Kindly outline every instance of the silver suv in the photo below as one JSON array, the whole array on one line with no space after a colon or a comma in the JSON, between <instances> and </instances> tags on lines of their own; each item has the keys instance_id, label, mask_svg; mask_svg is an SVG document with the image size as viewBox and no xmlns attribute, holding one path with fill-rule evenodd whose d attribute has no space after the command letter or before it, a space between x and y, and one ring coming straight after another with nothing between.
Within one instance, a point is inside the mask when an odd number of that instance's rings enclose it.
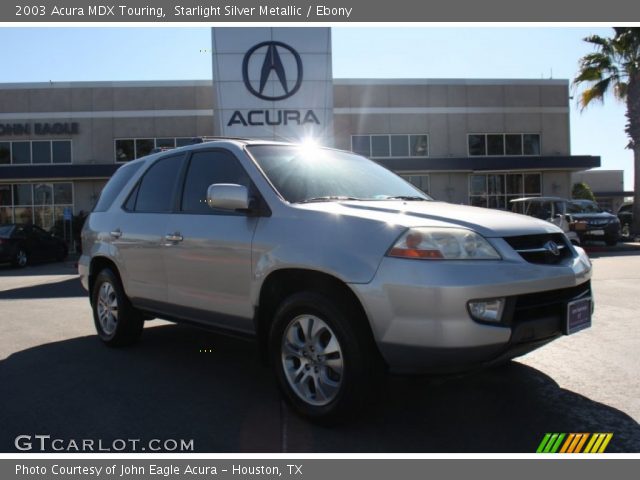
<instances>
[{"instance_id":1,"label":"silver suv","mask_svg":"<svg viewBox=\"0 0 640 480\"><path fill-rule=\"evenodd\" d=\"M434 201L409 183L368 159L343 151L263 141L221 139L155 154L122 166L105 187L82 232L83 254L79 262L80 280L89 293L97 333L106 344L123 346L139 339L145 319L158 318L195 323L215 329L254 337L272 366L284 396L299 413L319 420L339 416L357 407L379 380L378 373L386 369L396 372L432 372L455 371L496 364L528 352L559 337L590 326L593 306L590 283L592 265L582 249L572 245L558 227L541 220L517 214Z\"/></svg>"}]
</instances>

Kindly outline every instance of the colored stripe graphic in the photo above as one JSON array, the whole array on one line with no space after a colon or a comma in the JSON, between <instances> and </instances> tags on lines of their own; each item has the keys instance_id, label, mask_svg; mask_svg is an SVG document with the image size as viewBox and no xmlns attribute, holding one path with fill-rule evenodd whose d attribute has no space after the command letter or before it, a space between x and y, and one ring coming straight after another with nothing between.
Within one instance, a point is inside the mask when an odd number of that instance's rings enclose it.
<instances>
[{"instance_id":1,"label":"colored stripe graphic","mask_svg":"<svg viewBox=\"0 0 640 480\"><path fill-rule=\"evenodd\" d=\"M603 453L606 449L613 436L613 433L571 433L567 434L563 433L546 433L538 447L535 453Z\"/></svg>"}]
</instances>

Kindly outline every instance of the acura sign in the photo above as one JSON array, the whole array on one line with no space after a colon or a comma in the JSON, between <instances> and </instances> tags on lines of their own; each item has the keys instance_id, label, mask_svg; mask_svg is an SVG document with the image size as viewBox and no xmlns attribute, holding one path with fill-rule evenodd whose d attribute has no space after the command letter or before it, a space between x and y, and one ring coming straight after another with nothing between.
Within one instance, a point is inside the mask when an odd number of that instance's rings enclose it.
<instances>
[{"instance_id":1,"label":"acura sign","mask_svg":"<svg viewBox=\"0 0 640 480\"><path fill-rule=\"evenodd\" d=\"M252 94L261 99L274 101L286 99L295 94L299 89L302 83L303 75L303 68L302 61L299 54L291 47L282 42L272 41L267 41L254 46L244 56L242 67L242 74L244 83L246 87ZM261 67L259 85L254 85L251 81L248 73L249 63L253 55L264 50L265 54ZM282 62L279 50L285 50L292 54L295 60L296 68L295 72L287 72ZM265 94L264 91L267 82L272 74L276 76L282 90L280 94L270 95ZM293 87L289 88L289 79L295 79Z\"/></svg>"},{"instance_id":2,"label":"acura sign","mask_svg":"<svg viewBox=\"0 0 640 480\"><path fill-rule=\"evenodd\" d=\"M331 71L330 28L260 28L212 28L214 92L216 96L216 108L214 114L216 130L215 135L237 136L283 140L298 140L312 136L324 143L332 143L333 85Z\"/></svg>"}]
</instances>

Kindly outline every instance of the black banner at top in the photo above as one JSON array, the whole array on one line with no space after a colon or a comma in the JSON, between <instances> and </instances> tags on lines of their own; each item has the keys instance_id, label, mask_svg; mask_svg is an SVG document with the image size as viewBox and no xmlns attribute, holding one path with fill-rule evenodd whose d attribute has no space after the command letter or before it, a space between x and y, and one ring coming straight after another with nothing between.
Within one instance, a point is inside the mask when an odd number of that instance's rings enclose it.
<instances>
[{"instance_id":1,"label":"black banner at top","mask_svg":"<svg viewBox=\"0 0 640 480\"><path fill-rule=\"evenodd\" d=\"M230 23L248 22L263 23L285 22L308 23L403 22L587 22L628 23L640 20L640 3L627 0L610 0L605 3L594 0L538 0L534 1L500 0L246 0L133 0L119 1L99 0L95 2L79 0L16 0L0 3L0 22L100 22L104 23L127 22L185 22Z\"/></svg>"}]
</instances>

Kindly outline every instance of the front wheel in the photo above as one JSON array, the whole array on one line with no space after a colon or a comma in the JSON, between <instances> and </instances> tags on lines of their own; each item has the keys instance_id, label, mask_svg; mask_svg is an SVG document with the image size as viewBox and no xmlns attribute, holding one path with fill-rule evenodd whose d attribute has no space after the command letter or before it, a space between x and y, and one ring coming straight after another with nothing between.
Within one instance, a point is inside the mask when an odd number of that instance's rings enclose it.
<instances>
[{"instance_id":1,"label":"front wheel","mask_svg":"<svg viewBox=\"0 0 640 480\"><path fill-rule=\"evenodd\" d=\"M615 237L606 237L605 240L605 244L608 246L613 246L617 245L618 241L619 240Z\"/></svg>"},{"instance_id":2,"label":"front wheel","mask_svg":"<svg viewBox=\"0 0 640 480\"><path fill-rule=\"evenodd\" d=\"M321 421L331 421L339 419L363 404L374 383L377 356L360 314L349 302L314 292L303 292L292 295L283 302L276 313L270 332L269 343L270 359L280 387L286 399L297 412L311 419Z\"/></svg>"},{"instance_id":3,"label":"front wheel","mask_svg":"<svg viewBox=\"0 0 640 480\"><path fill-rule=\"evenodd\" d=\"M19 268L23 268L27 266L29 259L28 254L24 248L19 247L14 256L11 263L15 267Z\"/></svg>"},{"instance_id":4,"label":"front wheel","mask_svg":"<svg viewBox=\"0 0 640 480\"><path fill-rule=\"evenodd\" d=\"M144 321L142 316L131 304L125 294L121 283L117 275L110 268L105 268L98 275L94 283L92 294L92 307L95 326L98 334L102 341L109 345L120 346L131 344L138 340L142 332Z\"/></svg>"}]
</instances>

